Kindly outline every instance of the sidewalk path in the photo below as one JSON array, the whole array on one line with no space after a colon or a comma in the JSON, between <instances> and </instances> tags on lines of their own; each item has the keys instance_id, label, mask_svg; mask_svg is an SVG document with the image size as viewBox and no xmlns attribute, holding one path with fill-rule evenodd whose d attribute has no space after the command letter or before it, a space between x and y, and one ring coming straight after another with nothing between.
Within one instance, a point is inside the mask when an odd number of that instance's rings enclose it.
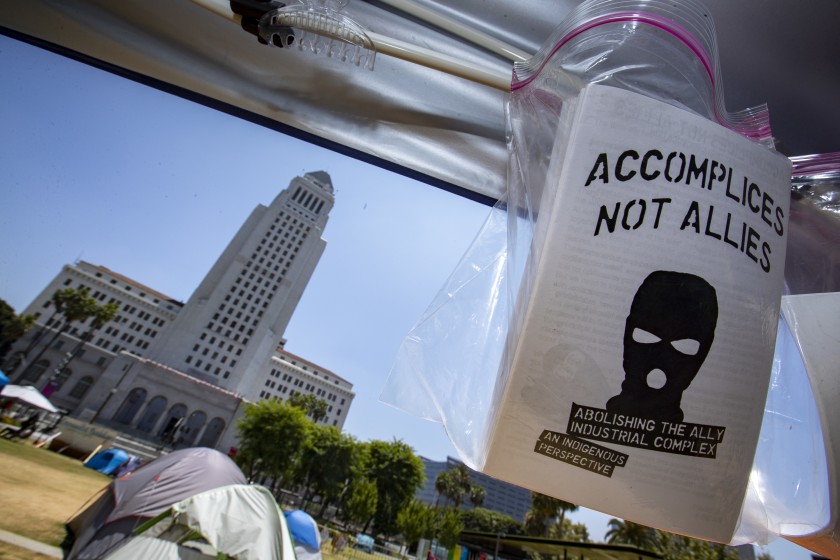
<instances>
[{"instance_id":1,"label":"sidewalk path","mask_svg":"<svg viewBox=\"0 0 840 560\"><path fill-rule=\"evenodd\" d=\"M63 558L63 551L58 547L52 546L12 533L6 531L0 530L0 540L13 545L30 550L37 553L56 558Z\"/></svg>"}]
</instances>

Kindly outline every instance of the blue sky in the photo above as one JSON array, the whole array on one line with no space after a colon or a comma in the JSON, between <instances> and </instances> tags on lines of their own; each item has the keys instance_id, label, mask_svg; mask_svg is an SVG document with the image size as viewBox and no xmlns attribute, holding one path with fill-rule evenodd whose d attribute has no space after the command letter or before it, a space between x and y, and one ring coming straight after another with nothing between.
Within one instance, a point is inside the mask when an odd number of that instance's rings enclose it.
<instances>
[{"instance_id":1,"label":"blue sky","mask_svg":"<svg viewBox=\"0 0 840 560\"><path fill-rule=\"evenodd\" d=\"M378 402L378 396L400 343L448 275L488 214L489 208L441 190L23 44L3 37L0 41L0 74L15 77L0 84L0 122L4 123L0 153L2 212L0 236L9 241L0 248L0 296L20 312L64 265L79 259L102 265L185 302L256 204L268 204L297 175L320 170L330 173L337 195L324 236L328 246L286 332L287 350L327 368L353 383L357 395L345 428L362 440L402 438L419 453L438 460L455 453L438 425L412 418Z\"/></svg>"},{"instance_id":2,"label":"blue sky","mask_svg":"<svg viewBox=\"0 0 840 560\"><path fill-rule=\"evenodd\" d=\"M268 203L297 175L322 169L331 175L337 199L324 235L328 246L285 334L287 350L325 367L353 383L357 395L344 429L361 440L401 438L422 455L439 461L457 454L440 426L379 403L378 398L402 340L438 291L487 216L490 208L367 164L0 36L0 240L0 296L21 312L65 264L80 259L112 269L184 302L255 205ZM608 516L582 510L572 517L589 525L592 538L601 539ZM782 540L768 549L777 560L810 558L810 554Z\"/></svg>"}]
</instances>

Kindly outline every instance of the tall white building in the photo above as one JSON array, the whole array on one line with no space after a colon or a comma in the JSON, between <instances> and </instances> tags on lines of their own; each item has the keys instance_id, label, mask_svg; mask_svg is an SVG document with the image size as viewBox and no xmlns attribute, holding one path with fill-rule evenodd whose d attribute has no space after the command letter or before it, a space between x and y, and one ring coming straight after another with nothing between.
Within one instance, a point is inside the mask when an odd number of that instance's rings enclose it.
<instances>
[{"instance_id":1,"label":"tall white building","mask_svg":"<svg viewBox=\"0 0 840 560\"><path fill-rule=\"evenodd\" d=\"M239 394L249 394L280 340L326 245L321 236L334 202L334 191L329 175L324 172L314 172L294 179L288 188L280 193L268 207L260 205L254 210L192 295L164 337L157 340L148 350L148 357Z\"/></svg>"},{"instance_id":2,"label":"tall white building","mask_svg":"<svg viewBox=\"0 0 840 560\"><path fill-rule=\"evenodd\" d=\"M342 428L353 399L352 384L326 369L283 350L283 334L326 245L322 235L334 198L330 176L322 171L295 178L268 207L259 205L251 214L185 305L105 267L82 262L66 266L23 312L36 315L36 326L11 351L4 366L14 382L44 387L51 383L51 400L74 417L102 424L139 437L156 440L174 424L180 425L182 445L235 446L233 424L243 402L274 398L286 400L296 393L311 394L327 402L328 412L322 423ZM62 368L67 352L78 345L91 321L78 324L52 341L58 324L50 300L55 292L64 288L85 288L100 304L117 303L120 311L115 319L97 331L67 366Z\"/></svg>"}]
</instances>

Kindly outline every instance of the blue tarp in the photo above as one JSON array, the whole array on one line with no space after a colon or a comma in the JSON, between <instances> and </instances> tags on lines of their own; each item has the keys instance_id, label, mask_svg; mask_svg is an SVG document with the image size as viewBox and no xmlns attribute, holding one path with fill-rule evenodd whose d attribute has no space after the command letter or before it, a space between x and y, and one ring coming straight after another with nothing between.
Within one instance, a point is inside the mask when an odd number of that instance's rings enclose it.
<instances>
[{"instance_id":1,"label":"blue tarp","mask_svg":"<svg viewBox=\"0 0 840 560\"><path fill-rule=\"evenodd\" d=\"M104 474L109 475L113 473L116 469L128 461L130 457L128 453L120 449L113 448L98 453L83 465L87 467L98 471Z\"/></svg>"},{"instance_id":2,"label":"blue tarp","mask_svg":"<svg viewBox=\"0 0 840 560\"><path fill-rule=\"evenodd\" d=\"M8 378L1 370L0 372L0 388L1 388L5 386L9 383L9 379Z\"/></svg>"}]
</instances>

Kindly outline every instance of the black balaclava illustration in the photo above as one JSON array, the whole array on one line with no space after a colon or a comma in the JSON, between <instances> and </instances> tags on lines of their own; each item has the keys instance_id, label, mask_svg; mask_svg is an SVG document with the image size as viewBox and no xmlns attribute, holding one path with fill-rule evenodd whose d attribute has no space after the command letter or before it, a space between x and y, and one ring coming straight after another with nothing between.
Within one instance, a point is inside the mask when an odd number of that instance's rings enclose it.
<instances>
[{"instance_id":1,"label":"black balaclava illustration","mask_svg":"<svg viewBox=\"0 0 840 560\"><path fill-rule=\"evenodd\" d=\"M682 396L702 366L712 344L718 315L718 307L715 289L703 279L691 274L669 271L655 271L644 280L634 298L625 324L623 366L625 373L621 393L607 401L606 409L612 412L675 422L683 421L683 412L680 406Z\"/></svg>"}]
</instances>

